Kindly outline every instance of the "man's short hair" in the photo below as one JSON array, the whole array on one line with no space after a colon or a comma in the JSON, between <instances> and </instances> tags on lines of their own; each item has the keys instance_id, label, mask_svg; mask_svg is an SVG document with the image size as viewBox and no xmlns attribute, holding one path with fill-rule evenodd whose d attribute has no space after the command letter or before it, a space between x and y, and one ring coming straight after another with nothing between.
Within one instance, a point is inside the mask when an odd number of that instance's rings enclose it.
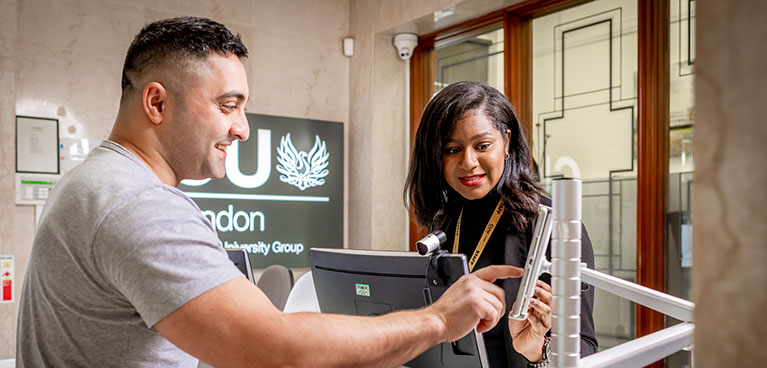
<instances>
[{"instance_id":1,"label":"man's short hair","mask_svg":"<svg viewBox=\"0 0 767 368\"><path fill-rule=\"evenodd\" d=\"M248 51L238 34L234 35L223 25L210 19L194 17L178 17L169 19L160 20L147 25L136 35L128 50L125 60L122 73L122 90L123 98L134 89L144 87L137 85L143 77L157 69L175 70L182 69L191 61L203 60L215 52L225 55L235 55L241 58L247 57Z\"/></svg>"}]
</instances>

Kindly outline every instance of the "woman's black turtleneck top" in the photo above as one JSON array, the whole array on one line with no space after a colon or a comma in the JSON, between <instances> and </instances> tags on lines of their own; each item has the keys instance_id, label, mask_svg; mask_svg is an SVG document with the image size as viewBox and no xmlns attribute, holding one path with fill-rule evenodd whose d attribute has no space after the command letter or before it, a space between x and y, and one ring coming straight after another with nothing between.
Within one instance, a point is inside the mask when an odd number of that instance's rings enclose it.
<instances>
[{"instance_id":1,"label":"woman's black turtleneck top","mask_svg":"<svg viewBox=\"0 0 767 368\"><path fill-rule=\"evenodd\" d=\"M496 264L505 264L522 267L526 259L535 218L528 219L528 229L523 233L519 233L509 223L506 213L500 219L486 246L473 270ZM485 347L491 368L527 368L527 360L513 349L506 316L513 305L520 283L520 278L495 281L496 284L504 289L506 296L506 313L496 326L484 334ZM494 189L484 197L477 200L463 200L463 212L458 252L466 255L470 259L500 198ZM592 311L593 311L594 289L590 288L581 294L581 355L586 356L595 353L597 349L597 343L594 332ZM590 268L594 268L594 258L592 246L584 227L582 234L582 259ZM459 204L457 213L450 215L453 219L445 230L448 239L442 248L452 252L455 234L456 223L461 209ZM541 196L541 203L550 206L552 202L547 198ZM544 274L541 279L550 284L550 275ZM546 256L550 260L550 245Z\"/></svg>"}]
</instances>

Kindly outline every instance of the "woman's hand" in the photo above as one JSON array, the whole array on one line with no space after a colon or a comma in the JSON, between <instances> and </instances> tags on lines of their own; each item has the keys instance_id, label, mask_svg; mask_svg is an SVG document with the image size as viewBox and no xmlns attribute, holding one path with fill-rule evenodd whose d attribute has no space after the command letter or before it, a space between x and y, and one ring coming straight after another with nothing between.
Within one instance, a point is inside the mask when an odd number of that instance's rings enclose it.
<instances>
[{"instance_id":1,"label":"woman's hand","mask_svg":"<svg viewBox=\"0 0 767 368\"><path fill-rule=\"evenodd\" d=\"M542 349L545 335L551 327L552 318L551 309L552 294L550 285L538 279L534 293L535 298L531 298L527 319L523 320L516 320L509 318L508 321L514 349L525 357L529 362L536 362L540 360L542 356Z\"/></svg>"}]
</instances>

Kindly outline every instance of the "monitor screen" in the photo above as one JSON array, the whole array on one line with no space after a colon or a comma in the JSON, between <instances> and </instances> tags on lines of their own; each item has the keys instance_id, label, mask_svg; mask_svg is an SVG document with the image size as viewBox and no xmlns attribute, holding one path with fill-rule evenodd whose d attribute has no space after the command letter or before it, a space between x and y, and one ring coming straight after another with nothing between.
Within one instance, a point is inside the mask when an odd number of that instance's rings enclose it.
<instances>
[{"instance_id":1,"label":"monitor screen","mask_svg":"<svg viewBox=\"0 0 767 368\"><path fill-rule=\"evenodd\" d=\"M429 304L430 299L436 301L448 287L460 277L468 272L465 255L459 254L446 254L440 257L437 262L431 263L431 257L422 256L415 252L376 251L362 250L312 248L309 253L310 263L320 309L324 313L331 313L366 316L382 315L394 311L410 309L419 309ZM404 365L413 368L439 367L454 368L480 368L488 366L482 335L472 331L465 337L454 343L443 343L435 346Z\"/></svg>"},{"instance_id":2,"label":"monitor screen","mask_svg":"<svg viewBox=\"0 0 767 368\"><path fill-rule=\"evenodd\" d=\"M249 257L244 249L226 249L229 258L234 264L246 277L249 281L254 282L254 280L251 269L249 261Z\"/></svg>"}]
</instances>

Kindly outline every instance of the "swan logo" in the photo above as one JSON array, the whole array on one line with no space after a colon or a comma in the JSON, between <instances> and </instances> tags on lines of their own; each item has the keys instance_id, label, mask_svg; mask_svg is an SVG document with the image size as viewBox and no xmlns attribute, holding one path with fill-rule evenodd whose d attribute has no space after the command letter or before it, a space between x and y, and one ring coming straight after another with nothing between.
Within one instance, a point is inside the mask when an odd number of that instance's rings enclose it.
<instances>
[{"instance_id":1,"label":"swan logo","mask_svg":"<svg viewBox=\"0 0 767 368\"><path fill-rule=\"evenodd\" d=\"M278 156L276 170L282 174L279 178L282 182L292 185L298 188L302 191L311 187L322 186L325 182L324 178L329 174L328 165L329 153L327 152L326 143L320 139L319 135L315 135L315 141L314 145L308 153L304 151L297 151L290 138L290 132L281 138L280 145L277 149Z\"/></svg>"}]
</instances>

